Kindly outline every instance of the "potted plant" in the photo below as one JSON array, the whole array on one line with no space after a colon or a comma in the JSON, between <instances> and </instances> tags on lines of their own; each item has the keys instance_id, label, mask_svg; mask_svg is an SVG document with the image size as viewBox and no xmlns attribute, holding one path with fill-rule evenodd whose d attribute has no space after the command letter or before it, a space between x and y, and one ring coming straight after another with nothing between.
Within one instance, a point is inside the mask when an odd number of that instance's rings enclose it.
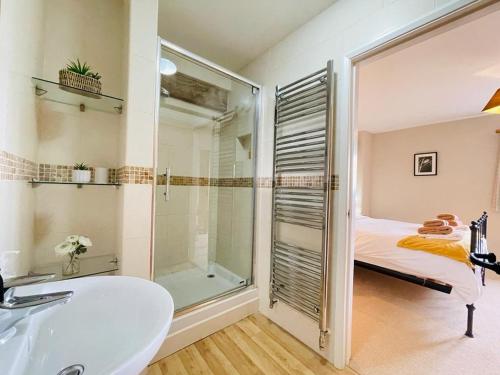
<instances>
[{"instance_id":1,"label":"potted plant","mask_svg":"<svg viewBox=\"0 0 500 375\"><path fill-rule=\"evenodd\" d=\"M66 240L55 247L55 251L57 255L66 256L63 262L62 269L62 273L64 276L68 276L76 274L80 272L80 260L79 256L87 252L87 248L92 246L92 242L88 237L77 235L71 235L66 238Z\"/></svg>"},{"instance_id":2,"label":"potted plant","mask_svg":"<svg viewBox=\"0 0 500 375\"><path fill-rule=\"evenodd\" d=\"M84 163L76 163L72 172L72 181L78 183L89 183L91 180L91 172L88 166Z\"/></svg>"},{"instance_id":3,"label":"potted plant","mask_svg":"<svg viewBox=\"0 0 500 375\"><path fill-rule=\"evenodd\" d=\"M72 89L82 90L87 93L78 92L76 93L97 98L99 99L102 87L100 80L102 76L97 72L93 72L91 67L85 62L82 64L78 58L76 61L71 61L67 64L66 68L59 71L59 78L60 88L67 91L74 92Z\"/></svg>"}]
</instances>

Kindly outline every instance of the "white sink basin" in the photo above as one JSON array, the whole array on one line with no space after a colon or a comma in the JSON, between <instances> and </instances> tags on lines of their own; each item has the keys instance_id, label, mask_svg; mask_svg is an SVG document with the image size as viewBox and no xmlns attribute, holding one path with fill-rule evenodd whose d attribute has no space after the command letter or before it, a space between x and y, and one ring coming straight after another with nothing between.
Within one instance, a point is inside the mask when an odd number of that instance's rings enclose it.
<instances>
[{"instance_id":1,"label":"white sink basin","mask_svg":"<svg viewBox=\"0 0 500 375\"><path fill-rule=\"evenodd\" d=\"M16 335L0 345L0 374L5 375L56 375L63 369L69 366L78 364L84 367L83 375L137 375L145 368L156 353L166 337L172 321L174 306L170 294L162 287L152 282L137 278L118 276L105 276L101 277L89 277L16 288L16 295L28 295L70 290L75 292L69 303L52 307L45 311L35 314L16 325Z\"/></svg>"}]
</instances>

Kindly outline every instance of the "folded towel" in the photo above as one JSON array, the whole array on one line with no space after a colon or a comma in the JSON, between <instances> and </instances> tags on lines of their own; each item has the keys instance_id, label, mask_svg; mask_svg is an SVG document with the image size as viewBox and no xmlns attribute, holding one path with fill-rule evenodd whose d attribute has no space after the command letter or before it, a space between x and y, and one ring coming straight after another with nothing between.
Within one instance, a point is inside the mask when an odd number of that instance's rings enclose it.
<instances>
[{"instance_id":1,"label":"folded towel","mask_svg":"<svg viewBox=\"0 0 500 375\"><path fill-rule=\"evenodd\" d=\"M431 239L439 239L457 241L462 241L467 233L466 231L459 230L455 230L450 234L445 235L443 234L419 234L418 236L422 238Z\"/></svg>"},{"instance_id":2,"label":"folded towel","mask_svg":"<svg viewBox=\"0 0 500 375\"><path fill-rule=\"evenodd\" d=\"M456 227L461 226L464 224L459 220L448 220L448 225L451 226Z\"/></svg>"},{"instance_id":3,"label":"folded towel","mask_svg":"<svg viewBox=\"0 0 500 375\"><path fill-rule=\"evenodd\" d=\"M403 248L427 252L431 254L442 256L464 263L473 268L473 266L469 260L469 253L470 237L464 236L463 240L459 241L440 239L427 239L417 235L404 238L397 243L397 246Z\"/></svg>"},{"instance_id":4,"label":"folded towel","mask_svg":"<svg viewBox=\"0 0 500 375\"><path fill-rule=\"evenodd\" d=\"M421 234L434 234L447 235L453 233L453 228L449 226L442 226L438 227L422 227L418 228L418 233Z\"/></svg>"},{"instance_id":5,"label":"folded towel","mask_svg":"<svg viewBox=\"0 0 500 375\"><path fill-rule=\"evenodd\" d=\"M435 219L432 219L424 221L423 226L426 227L435 227L448 226L448 222L445 220Z\"/></svg>"},{"instance_id":6,"label":"folded towel","mask_svg":"<svg viewBox=\"0 0 500 375\"><path fill-rule=\"evenodd\" d=\"M458 221L460 220L459 217L453 214L447 213L440 213L442 214L438 214L437 217L439 219L448 221L452 220L454 221Z\"/></svg>"}]
</instances>

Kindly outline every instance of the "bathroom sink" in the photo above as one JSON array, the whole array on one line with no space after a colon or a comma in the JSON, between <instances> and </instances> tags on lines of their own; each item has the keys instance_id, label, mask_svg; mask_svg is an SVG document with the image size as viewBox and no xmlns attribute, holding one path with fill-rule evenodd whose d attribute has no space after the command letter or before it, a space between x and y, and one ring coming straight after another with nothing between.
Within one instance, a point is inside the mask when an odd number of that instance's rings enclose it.
<instances>
[{"instance_id":1,"label":"bathroom sink","mask_svg":"<svg viewBox=\"0 0 500 375\"><path fill-rule=\"evenodd\" d=\"M81 278L16 288L16 296L72 290L74 294L68 303L50 308L45 311L35 314L17 324L14 336L0 343L0 374L5 375L56 375L60 374L109 375L137 375L145 368L156 353L166 337L172 321L174 306L170 294L162 287L152 282L137 278L118 276L102 276ZM83 371L61 371L72 366Z\"/></svg>"}]
</instances>

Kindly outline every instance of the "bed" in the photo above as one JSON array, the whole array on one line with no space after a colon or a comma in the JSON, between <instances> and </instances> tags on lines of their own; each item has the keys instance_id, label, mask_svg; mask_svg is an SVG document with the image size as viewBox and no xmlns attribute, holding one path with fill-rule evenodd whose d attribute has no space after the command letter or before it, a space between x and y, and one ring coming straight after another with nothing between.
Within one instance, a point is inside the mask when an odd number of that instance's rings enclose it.
<instances>
[{"instance_id":1,"label":"bed","mask_svg":"<svg viewBox=\"0 0 500 375\"><path fill-rule=\"evenodd\" d=\"M468 313L466 336L473 337L472 331L474 304L482 294L484 283L484 269L477 267L473 270L466 264L444 257L421 251L408 250L397 246L397 242L404 237L415 234L420 224L358 216L356 220L355 255L355 265L367 269L455 296L466 304ZM471 226L471 252L482 252L481 247L486 234L486 223L487 217L486 212L477 222L473 222Z\"/></svg>"}]
</instances>

